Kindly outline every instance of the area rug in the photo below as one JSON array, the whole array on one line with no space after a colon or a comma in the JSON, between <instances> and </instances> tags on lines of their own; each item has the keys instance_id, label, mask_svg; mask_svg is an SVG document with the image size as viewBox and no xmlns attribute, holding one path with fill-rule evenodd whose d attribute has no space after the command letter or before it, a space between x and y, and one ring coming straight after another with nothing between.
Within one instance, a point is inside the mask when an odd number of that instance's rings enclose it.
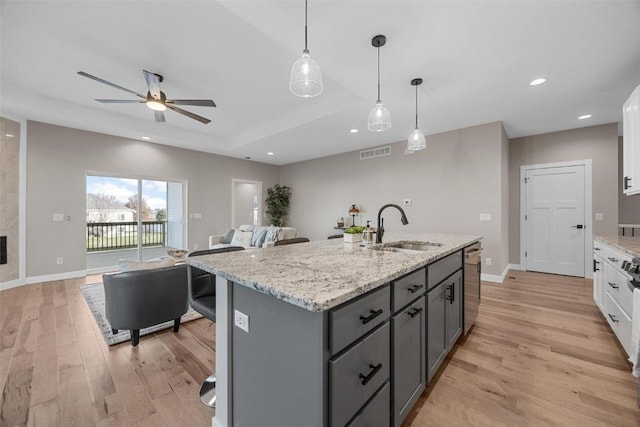
<instances>
[{"instance_id":1,"label":"area rug","mask_svg":"<svg viewBox=\"0 0 640 427\"><path fill-rule=\"evenodd\" d=\"M105 310L105 302L104 291L102 283L96 283L81 286L80 290L89 308L93 315L108 346L131 340L130 330L121 330L116 335L112 334L110 325L106 317ZM140 336L150 334L168 328L172 328L174 324L173 320L167 322L141 329ZM181 323L183 323L203 317L203 316L195 311L191 308L181 317Z\"/></svg>"}]
</instances>

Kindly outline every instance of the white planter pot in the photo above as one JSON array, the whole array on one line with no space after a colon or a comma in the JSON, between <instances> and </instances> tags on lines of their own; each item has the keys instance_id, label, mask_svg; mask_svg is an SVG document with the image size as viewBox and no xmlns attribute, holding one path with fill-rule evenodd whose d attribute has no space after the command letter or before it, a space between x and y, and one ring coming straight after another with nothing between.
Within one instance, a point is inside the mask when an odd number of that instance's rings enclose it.
<instances>
[{"instance_id":1,"label":"white planter pot","mask_svg":"<svg viewBox=\"0 0 640 427\"><path fill-rule=\"evenodd\" d=\"M352 234L345 233L343 234L344 242L347 243L357 243L362 241L362 233Z\"/></svg>"}]
</instances>

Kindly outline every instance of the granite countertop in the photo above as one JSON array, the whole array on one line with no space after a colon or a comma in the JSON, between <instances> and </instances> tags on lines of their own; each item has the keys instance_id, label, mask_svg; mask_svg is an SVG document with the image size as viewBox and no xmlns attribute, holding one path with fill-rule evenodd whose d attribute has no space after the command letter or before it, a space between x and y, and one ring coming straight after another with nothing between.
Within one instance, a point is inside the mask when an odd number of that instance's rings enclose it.
<instances>
[{"instance_id":1,"label":"granite countertop","mask_svg":"<svg viewBox=\"0 0 640 427\"><path fill-rule=\"evenodd\" d=\"M629 236L594 236L594 240L598 240L624 252L636 258L640 258L640 236L631 237Z\"/></svg>"},{"instance_id":2,"label":"granite countertop","mask_svg":"<svg viewBox=\"0 0 640 427\"><path fill-rule=\"evenodd\" d=\"M199 256L186 259L189 264L241 285L251 288L308 310L317 312L327 310L385 284L399 277L480 240L482 236L446 234L398 234L386 233L384 243L402 240L439 242L444 244L432 250L415 253L399 253L375 250L361 246L357 243L344 243L342 238L266 248Z\"/></svg>"}]
</instances>

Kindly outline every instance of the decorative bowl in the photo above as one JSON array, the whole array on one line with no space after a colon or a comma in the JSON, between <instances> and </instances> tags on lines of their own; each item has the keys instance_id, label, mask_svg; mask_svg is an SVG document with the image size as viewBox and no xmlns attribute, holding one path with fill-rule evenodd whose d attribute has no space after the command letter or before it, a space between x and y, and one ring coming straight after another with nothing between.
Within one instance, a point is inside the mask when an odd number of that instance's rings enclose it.
<instances>
[{"instance_id":1,"label":"decorative bowl","mask_svg":"<svg viewBox=\"0 0 640 427\"><path fill-rule=\"evenodd\" d=\"M166 251L168 252L166 253L173 258L182 258L190 251L183 249L174 249Z\"/></svg>"}]
</instances>

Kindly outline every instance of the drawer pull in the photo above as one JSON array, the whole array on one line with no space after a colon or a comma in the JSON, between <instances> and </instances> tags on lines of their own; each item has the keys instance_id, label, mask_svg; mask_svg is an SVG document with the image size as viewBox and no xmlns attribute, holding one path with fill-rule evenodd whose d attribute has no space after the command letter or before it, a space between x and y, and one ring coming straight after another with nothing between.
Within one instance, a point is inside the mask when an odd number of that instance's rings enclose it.
<instances>
[{"instance_id":1,"label":"drawer pull","mask_svg":"<svg viewBox=\"0 0 640 427\"><path fill-rule=\"evenodd\" d=\"M451 285L446 288L450 290L450 294L445 296L445 300L447 300L451 303L449 304L453 304L455 300L455 283L452 283Z\"/></svg>"},{"instance_id":2,"label":"drawer pull","mask_svg":"<svg viewBox=\"0 0 640 427\"><path fill-rule=\"evenodd\" d=\"M365 385L382 369L382 364L380 363L377 365L369 364L369 368L373 370L367 375L366 376L363 374L359 374L359 378L363 379L362 380L360 384Z\"/></svg>"},{"instance_id":3,"label":"drawer pull","mask_svg":"<svg viewBox=\"0 0 640 427\"><path fill-rule=\"evenodd\" d=\"M373 320L375 318L383 313L383 312L382 308L376 311L372 309L370 311L370 315L366 317L362 315L360 317L362 324L366 324Z\"/></svg>"},{"instance_id":4,"label":"drawer pull","mask_svg":"<svg viewBox=\"0 0 640 427\"><path fill-rule=\"evenodd\" d=\"M423 311L423 310L422 306L421 308L416 308L411 311L408 312L408 313L411 318L413 318L419 314L419 313Z\"/></svg>"},{"instance_id":5,"label":"drawer pull","mask_svg":"<svg viewBox=\"0 0 640 427\"><path fill-rule=\"evenodd\" d=\"M595 252L596 251L600 251L602 249L598 247L594 247Z\"/></svg>"},{"instance_id":6,"label":"drawer pull","mask_svg":"<svg viewBox=\"0 0 640 427\"><path fill-rule=\"evenodd\" d=\"M409 286L408 290L410 293L414 293L418 291L420 289L424 287L424 285L414 285L410 287Z\"/></svg>"},{"instance_id":7,"label":"drawer pull","mask_svg":"<svg viewBox=\"0 0 640 427\"><path fill-rule=\"evenodd\" d=\"M616 319L614 315L610 314L608 314L608 315L612 322L616 323L620 321Z\"/></svg>"},{"instance_id":8,"label":"drawer pull","mask_svg":"<svg viewBox=\"0 0 640 427\"><path fill-rule=\"evenodd\" d=\"M617 263L618 261L618 259L613 257L608 257L608 259L612 262Z\"/></svg>"},{"instance_id":9,"label":"drawer pull","mask_svg":"<svg viewBox=\"0 0 640 427\"><path fill-rule=\"evenodd\" d=\"M610 282L608 282L608 284L611 288L616 289L617 289L620 287L614 283Z\"/></svg>"}]
</instances>

